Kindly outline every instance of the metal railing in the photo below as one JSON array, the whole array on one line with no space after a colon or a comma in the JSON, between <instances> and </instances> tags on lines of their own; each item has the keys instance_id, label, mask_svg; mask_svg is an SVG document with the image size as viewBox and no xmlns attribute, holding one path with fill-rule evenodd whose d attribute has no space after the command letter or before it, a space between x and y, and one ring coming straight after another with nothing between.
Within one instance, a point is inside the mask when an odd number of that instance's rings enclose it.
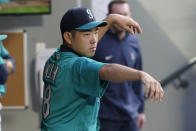
<instances>
[{"instance_id":1,"label":"metal railing","mask_svg":"<svg viewBox=\"0 0 196 131\"><path fill-rule=\"evenodd\" d=\"M164 79L160 81L161 84L164 89L170 82L171 82L176 79L178 79L180 83L179 84L178 86L185 88L188 86L188 82L186 80L182 80L180 76L194 65L196 64L196 56L192 58L187 65L184 66L177 70L173 73L172 73Z\"/></svg>"}]
</instances>

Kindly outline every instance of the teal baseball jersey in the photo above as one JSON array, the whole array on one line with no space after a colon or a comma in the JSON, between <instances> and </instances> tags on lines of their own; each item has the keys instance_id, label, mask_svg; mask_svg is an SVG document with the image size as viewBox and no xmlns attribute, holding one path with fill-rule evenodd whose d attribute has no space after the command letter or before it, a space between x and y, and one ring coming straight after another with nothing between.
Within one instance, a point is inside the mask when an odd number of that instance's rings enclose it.
<instances>
[{"instance_id":1,"label":"teal baseball jersey","mask_svg":"<svg viewBox=\"0 0 196 131\"><path fill-rule=\"evenodd\" d=\"M3 64L5 64L5 62L3 58L9 54L8 52L4 47L1 41L0 42L0 65ZM0 94L5 94L6 90L6 88L4 84L0 84Z\"/></svg>"},{"instance_id":2,"label":"teal baseball jersey","mask_svg":"<svg viewBox=\"0 0 196 131\"><path fill-rule=\"evenodd\" d=\"M96 131L99 129L98 122L98 114L100 103L100 99L103 95L108 83L107 81L101 81L99 78L99 70L105 63L98 62L86 57L80 57L73 52L60 52L58 49L48 60L45 65L43 74L44 88L44 94L42 112L42 117L41 130L44 131Z\"/></svg>"},{"instance_id":3,"label":"teal baseball jersey","mask_svg":"<svg viewBox=\"0 0 196 131\"><path fill-rule=\"evenodd\" d=\"M4 47L1 41L0 42L0 64L5 64L5 60L4 62L3 57L7 56L9 53L8 52Z\"/></svg>"}]
</instances>

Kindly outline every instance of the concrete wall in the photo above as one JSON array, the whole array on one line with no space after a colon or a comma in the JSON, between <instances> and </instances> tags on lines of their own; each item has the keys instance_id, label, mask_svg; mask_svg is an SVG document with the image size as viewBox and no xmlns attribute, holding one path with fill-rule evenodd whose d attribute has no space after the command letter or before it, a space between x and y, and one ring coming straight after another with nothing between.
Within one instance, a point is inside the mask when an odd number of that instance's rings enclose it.
<instances>
[{"instance_id":1,"label":"concrete wall","mask_svg":"<svg viewBox=\"0 0 196 131\"><path fill-rule=\"evenodd\" d=\"M195 7L196 3L194 0L182 1L173 0L173 1L165 0L167 1L159 1L151 0L145 1L141 0L137 1L135 0L131 0L132 12L133 16L141 25L143 29L143 34L140 36L143 54L144 70L150 73L161 81L164 78L169 74L181 67L187 64L190 58L196 56L195 49L196 49L195 40L195 31L196 27L195 20L196 22ZM196 84L195 80L196 76L196 66L195 66L182 75L182 79L186 79L189 83L189 87L186 89L176 89L173 84L168 85L165 91L165 97L163 102L158 104L153 103L148 101L146 103L146 108L147 122L144 127L143 131L185 131L187 130L192 131L196 130L195 120L196 122L196 114L194 113L196 109L196 104L194 104L196 88L195 89ZM176 83L179 81L175 81Z\"/></svg>"},{"instance_id":2,"label":"concrete wall","mask_svg":"<svg viewBox=\"0 0 196 131\"><path fill-rule=\"evenodd\" d=\"M143 34L139 36L142 48L144 62L144 70L148 72L160 80L166 77L166 76L187 63L189 59L196 55L195 51L196 47L194 42L195 38L195 20L196 22L195 7L196 3L194 0L180 1L175 0L171 1L168 0L164 1L159 1L150 0L146 1L140 0L128 0L131 4L133 17L140 23L143 29ZM68 8L76 6L78 4L78 0L52 0L52 15L46 15L16 16L0 16L0 30L9 30L26 29L28 37L27 39L28 55L28 82L29 108L26 110L6 110L2 111L3 131L39 131L39 113L40 108L35 89L34 76L34 62L36 54L36 43L41 42L46 43L46 48L51 48L58 47L61 42L61 37L59 27L61 17ZM196 68L194 67L184 74L182 78L188 80L190 85L187 89L178 89L177 91L171 83L165 91L165 100L161 103L157 104L147 101L146 104L146 113L148 121L144 127L143 131L187 131L185 130L196 131L196 113L194 112L196 109L196 105L194 101L196 98L195 94L196 90L195 86L196 84L195 80L196 76ZM90 7L90 0L82 0L81 4L86 7Z\"/></svg>"}]
</instances>

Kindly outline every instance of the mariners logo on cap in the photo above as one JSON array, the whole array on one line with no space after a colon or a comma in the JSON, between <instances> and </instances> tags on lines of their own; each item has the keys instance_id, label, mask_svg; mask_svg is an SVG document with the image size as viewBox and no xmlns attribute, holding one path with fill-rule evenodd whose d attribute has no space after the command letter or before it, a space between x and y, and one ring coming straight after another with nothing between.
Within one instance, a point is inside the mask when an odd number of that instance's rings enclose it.
<instances>
[{"instance_id":1,"label":"mariners logo on cap","mask_svg":"<svg viewBox=\"0 0 196 131\"><path fill-rule=\"evenodd\" d=\"M94 19L93 15L90 9L87 9L86 11L89 16L90 19Z\"/></svg>"},{"instance_id":2,"label":"mariners logo on cap","mask_svg":"<svg viewBox=\"0 0 196 131\"><path fill-rule=\"evenodd\" d=\"M78 30L88 30L93 28L98 27L106 26L107 24L107 22L103 21L96 21L94 16L91 10L86 8L72 8L68 10L64 15L61 21L61 22L60 26L61 30L62 35L65 31Z\"/></svg>"}]
</instances>

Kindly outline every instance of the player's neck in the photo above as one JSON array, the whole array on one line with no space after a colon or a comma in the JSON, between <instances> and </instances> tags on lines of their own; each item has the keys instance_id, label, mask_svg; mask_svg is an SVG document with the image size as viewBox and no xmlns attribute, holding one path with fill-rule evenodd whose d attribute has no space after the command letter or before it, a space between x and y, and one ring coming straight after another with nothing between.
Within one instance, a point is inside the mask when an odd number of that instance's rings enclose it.
<instances>
[{"instance_id":1,"label":"player's neck","mask_svg":"<svg viewBox=\"0 0 196 131\"><path fill-rule=\"evenodd\" d=\"M120 32L116 32L114 33L120 41L124 39L126 35L126 32L124 31Z\"/></svg>"},{"instance_id":2,"label":"player's neck","mask_svg":"<svg viewBox=\"0 0 196 131\"><path fill-rule=\"evenodd\" d=\"M117 36L117 37L120 41L124 39L126 35L126 31L122 30L124 31L118 31L113 28L111 28L111 32L115 35Z\"/></svg>"},{"instance_id":3,"label":"player's neck","mask_svg":"<svg viewBox=\"0 0 196 131\"><path fill-rule=\"evenodd\" d=\"M126 32L124 31L118 34L117 35L117 36L119 40L123 40L125 38L126 34Z\"/></svg>"}]
</instances>

